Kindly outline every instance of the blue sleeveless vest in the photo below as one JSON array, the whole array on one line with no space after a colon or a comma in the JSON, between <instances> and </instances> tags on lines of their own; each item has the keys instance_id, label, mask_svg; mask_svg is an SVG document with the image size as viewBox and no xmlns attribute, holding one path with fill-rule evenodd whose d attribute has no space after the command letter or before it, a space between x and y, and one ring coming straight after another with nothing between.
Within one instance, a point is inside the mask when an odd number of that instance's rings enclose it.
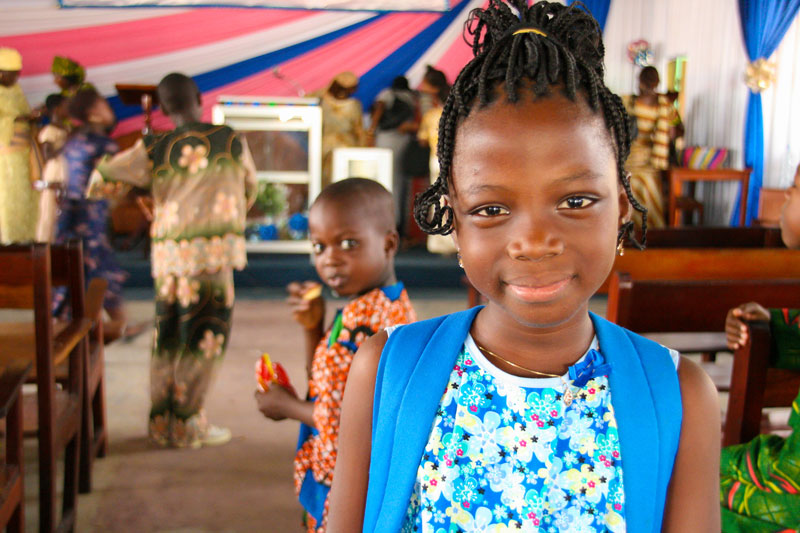
<instances>
[{"instance_id":1,"label":"blue sleeveless vest","mask_svg":"<svg viewBox=\"0 0 800 533\"><path fill-rule=\"evenodd\" d=\"M429 437L434 417L456 358L480 306L468 310L400 327L392 333L382 353L375 384L369 482L363 532L397 532L403 524L420 461ZM609 378L621 449L627 532L660 532L667 491L679 442L682 414L680 389L676 371L668 349L590 313L602 353L611 367Z\"/></svg>"}]
</instances>

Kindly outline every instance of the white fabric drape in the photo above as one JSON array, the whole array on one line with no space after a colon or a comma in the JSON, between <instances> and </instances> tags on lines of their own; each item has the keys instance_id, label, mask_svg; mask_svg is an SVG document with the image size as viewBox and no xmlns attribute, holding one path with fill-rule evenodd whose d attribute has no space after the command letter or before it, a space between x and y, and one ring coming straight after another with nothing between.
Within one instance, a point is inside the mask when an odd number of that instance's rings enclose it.
<instances>
[{"instance_id":1,"label":"white fabric drape","mask_svg":"<svg viewBox=\"0 0 800 533\"><path fill-rule=\"evenodd\" d=\"M777 63L777 79L773 87L762 94L762 102L764 117L764 142L765 146L764 187L771 188L785 188L791 185L795 170L800 162L800 17L797 17L771 59Z\"/></svg>"}]
</instances>

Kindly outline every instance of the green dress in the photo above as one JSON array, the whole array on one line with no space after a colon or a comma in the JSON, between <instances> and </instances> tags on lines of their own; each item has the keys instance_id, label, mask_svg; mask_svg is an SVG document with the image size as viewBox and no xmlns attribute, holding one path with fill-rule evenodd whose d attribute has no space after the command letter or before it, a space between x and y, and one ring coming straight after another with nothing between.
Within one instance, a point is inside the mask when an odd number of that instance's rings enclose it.
<instances>
[{"instance_id":1,"label":"green dress","mask_svg":"<svg viewBox=\"0 0 800 533\"><path fill-rule=\"evenodd\" d=\"M788 438L772 435L760 435L750 442L723 448L721 456L721 487L722 529L723 533L797 531L800 527L800 395L793 402L789 422L792 432ZM778 356L774 366L789 368L800 368L800 363L796 356L800 347L799 310L773 309L771 313L771 330Z\"/></svg>"},{"instance_id":2,"label":"green dress","mask_svg":"<svg viewBox=\"0 0 800 533\"><path fill-rule=\"evenodd\" d=\"M14 120L19 116L29 114L30 108L22 90L17 83L10 87L0 86L0 241L4 244L35 240L38 215L39 193L32 188L30 173L30 147L29 128L28 123Z\"/></svg>"},{"instance_id":3,"label":"green dress","mask_svg":"<svg viewBox=\"0 0 800 533\"><path fill-rule=\"evenodd\" d=\"M180 127L170 132L146 137L132 148L99 163L91 181L89 194L105 196L125 193L132 186L150 190L155 205L151 229L152 270L156 293L156 320L151 362L151 403L149 434L154 441L164 446L193 447L198 445L208 428L202 408L206 393L223 358L229 337L234 297L233 270L246 267L245 235L245 214L253 201L256 188L255 169L246 143L227 126L196 123Z\"/></svg>"}]
</instances>

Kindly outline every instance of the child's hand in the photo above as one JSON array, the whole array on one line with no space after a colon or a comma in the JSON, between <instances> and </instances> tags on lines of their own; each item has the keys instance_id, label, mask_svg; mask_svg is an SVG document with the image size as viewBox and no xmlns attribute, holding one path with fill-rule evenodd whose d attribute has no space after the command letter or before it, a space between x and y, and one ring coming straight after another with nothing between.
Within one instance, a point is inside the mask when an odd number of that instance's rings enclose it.
<instances>
[{"instance_id":1,"label":"child's hand","mask_svg":"<svg viewBox=\"0 0 800 533\"><path fill-rule=\"evenodd\" d=\"M270 387L267 391L255 390L255 397L257 406L264 416L273 420L278 421L285 419L289 414L292 403L297 401L297 397L292 395L286 388L276 385Z\"/></svg>"},{"instance_id":2,"label":"child's hand","mask_svg":"<svg viewBox=\"0 0 800 533\"><path fill-rule=\"evenodd\" d=\"M305 330L312 330L320 327L324 317L324 300L321 294L317 294L321 288L319 283L311 281L300 282L291 282L287 287L287 292L290 294L287 300L292 310L292 316Z\"/></svg>"},{"instance_id":3,"label":"child's hand","mask_svg":"<svg viewBox=\"0 0 800 533\"><path fill-rule=\"evenodd\" d=\"M768 321L770 317L769 311L757 303L753 302L749 302L732 309L727 313L725 328L727 346L733 350L738 348L747 342L747 328L744 321Z\"/></svg>"}]
</instances>

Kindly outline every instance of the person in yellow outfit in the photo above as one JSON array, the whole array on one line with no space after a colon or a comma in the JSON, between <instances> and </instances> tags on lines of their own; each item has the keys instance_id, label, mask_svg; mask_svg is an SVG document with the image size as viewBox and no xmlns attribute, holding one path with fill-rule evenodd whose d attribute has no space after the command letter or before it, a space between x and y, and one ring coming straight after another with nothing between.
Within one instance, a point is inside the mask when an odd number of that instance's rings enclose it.
<instances>
[{"instance_id":1,"label":"person in yellow outfit","mask_svg":"<svg viewBox=\"0 0 800 533\"><path fill-rule=\"evenodd\" d=\"M22 57L16 50L9 48L0 48L0 241L4 244L15 242L31 241L34 239L38 214L38 194L32 187L30 176L30 121L32 117L30 108L22 90L17 82L22 66Z\"/></svg>"}]
</instances>

